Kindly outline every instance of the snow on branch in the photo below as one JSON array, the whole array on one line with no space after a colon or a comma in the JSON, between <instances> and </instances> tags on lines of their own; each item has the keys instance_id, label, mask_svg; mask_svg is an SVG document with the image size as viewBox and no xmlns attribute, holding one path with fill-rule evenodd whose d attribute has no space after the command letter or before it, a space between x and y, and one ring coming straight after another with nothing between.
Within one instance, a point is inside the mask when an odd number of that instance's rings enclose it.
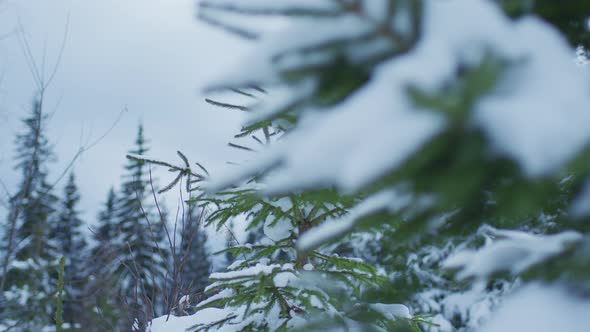
<instances>
[{"instance_id":1,"label":"snow on branch","mask_svg":"<svg viewBox=\"0 0 590 332\"><path fill-rule=\"evenodd\" d=\"M458 269L457 278L462 279L473 277L480 279L485 279L499 272L509 272L514 275L522 272L529 268L561 253L580 241L583 237L579 232L567 231L552 235L534 235L526 232L506 230L499 230L485 225L479 232L488 238L488 243L483 248L476 250L469 249L458 252L451 256L442 264L445 269Z\"/></svg>"},{"instance_id":2,"label":"snow on branch","mask_svg":"<svg viewBox=\"0 0 590 332\"><path fill-rule=\"evenodd\" d=\"M481 129L490 141L490 149L493 153L516 160L527 177L547 176L569 161L590 142L590 114L587 110L590 100L587 87L590 83L590 77L572 61L572 50L553 28L540 20L528 17L515 21L510 20L489 0L455 0L450 1L426 1L422 37L416 46L406 54L395 57L376 67L369 82L326 113L308 105L298 120L297 128L284 139L282 145L263 152L255 168L259 170L276 167L277 171L268 178L269 190L290 190L319 185L336 185L344 189L356 190L397 168L401 163L447 128L448 122L442 111L417 106L406 90L410 86L434 92L456 79L457 69L466 66L478 67L488 53L509 64L495 87L471 106L467 124ZM244 68L233 72L219 84L239 85L254 82L280 82L280 66L275 57L289 50L342 37L351 39L371 31L372 25L358 18L342 16L339 21L323 20L294 30L278 33L263 42ZM307 58L304 53L299 60L288 64L294 68L325 58ZM251 175L252 171L246 166L241 176ZM457 12L471 13L458 19ZM569 82L557 86L554 82ZM254 111L252 117L260 117ZM266 114L274 113L265 109Z\"/></svg>"}]
</instances>

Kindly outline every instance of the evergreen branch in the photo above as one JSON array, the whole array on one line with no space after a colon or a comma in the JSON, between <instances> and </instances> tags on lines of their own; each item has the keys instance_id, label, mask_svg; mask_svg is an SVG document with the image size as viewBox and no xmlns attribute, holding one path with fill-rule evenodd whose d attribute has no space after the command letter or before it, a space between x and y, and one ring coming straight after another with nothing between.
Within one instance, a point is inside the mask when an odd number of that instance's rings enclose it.
<instances>
[{"instance_id":1,"label":"evergreen branch","mask_svg":"<svg viewBox=\"0 0 590 332\"><path fill-rule=\"evenodd\" d=\"M324 219L329 216L331 216L335 213L337 212L341 212L343 213L346 211L345 210L339 207L338 207L331 210L325 212L313 219L308 222L312 225L316 225L322 221Z\"/></svg>"},{"instance_id":2,"label":"evergreen branch","mask_svg":"<svg viewBox=\"0 0 590 332\"><path fill-rule=\"evenodd\" d=\"M186 188L187 192L191 191L190 185L201 181L205 179L205 177L199 174L193 173L190 168L190 164L187 157L178 150L177 153L184 163L185 163L186 167L181 167L173 165L169 163L153 159L146 158L142 156L128 154L125 158L132 160L167 167L170 172L180 172L173 181L157 192L160 194L166 192L170 190L180 181L182 177L187 176ZM209 175L205 168L201 165L197 163L198 166L208 175ZM197 178L197 180L192 181L191 177Z\"/></svg>"},{"instance_id":3,"label":"evergreen branch","mask_svg":"<svg viewBox=\"0 0 590 332\"><path fill-rule=\"evenodd\" d=\"M197 162L194 163L209 176L209 172L207 170L204 166Z\"/></svg>"},{"instance_id":4,"label":"evergreen branch","mask_svg":"<svg viewBox=\"0 0 590 332\"><path fill-rule=\"evenodd\" d=\"M234 92L242 95L245 96L253 98L256 98L256 96L250 93L248 93L240 89L234 88L229 89Z\"/></svg>"},{"instance_id":5,"label":"evergreen branch","mask_svg":"<svg viewBox=\"0 0 590 332\"><path fill-rule=\"evenodd\" d=\"M210 104L219 107L229 109L244 111L249 111L249 108L245 106L236 105L227 103L220 102L207 98L206 97L205 101Z\"/></svg>"},{"instance_id":6,"label":"evergreen branch","mask_svg":"<svg viewBox=\"0 0 590 332\"><path fill-rule=\"evenodd\" d=\"M148 163L167 167L174 170L182 170L184 169L173 165L166 162L161 161L147 158L141 156L129 154L127 154L126 157L128 159L140 162L144 162Z\"/></svg>"},{"instance_id":7,"label":"evergreen branch","mask_svg":"<svg viewBox=\"0 0 590 332\"><path fill-rule=\"evenodd\" d=\"M267 94L267 91L260 86L255 84L251 84L246 87L248 87L253 89L261 93L266 94Z\"/></svg>"},{"instance_id":8,"label":"evergreen branch","mask_svg":"<svg viewBox=\"0 0 590 332\"><path fill-rule=\"evenodd\" d=\"M161 194L170 190L180 181L185 174L183 172L179 172L175 179L167 185L158 191L158 194Z\"/></svg>"},{"instance_id":9,"label":"evergreen branch","mask_svg":"<svg viewBox=\"0 0 590 332\"><path fill-rule=\"evenodd\" d=\"M310 211L306 217L308 220L312 220L315 216L316 214L321 208L320 204L316 204Z\"/></svg>"},{"instance_id":10,"label":"evergreen branch","mask_svg":"<svg viewBox=\"0 0 590 332\"><path fill-rule=\"evenodd\" d=\"M228 142L228 146L239 149L252 152L256 152L256 150L252 149L251 148L236 144L230 142L229 144Z\"/></svg>"},{"instance_id":11,"label":"evergreen branch","mask_svg":"<svg viewBox=\"0 0 590 332\"><path fill-rule=\"evenodd\" d=\"M254 135L252 135L252 138L256 141L262 145L264 145L264 144L259 138Z\"/></svg>"},{"instance_id":12,"label":"evergreen branch","mask_svg":"<svg viewBox=\"0 0 590 332\"><path fill-rule=\"evenodd\" d=\"M190 166L190 165L187 158L182 152L178 151L177 152L177 153L182 160L184 161L186 169L187 168L191 167Z\"/></svg>"},{"instance_id":13,"label":"evergreen branch","mask_svg":"<svg viewBox=\"0 0 590 332\"><path fill-rule=\"evenodd\" d=\"M297 224L302 224L306 221L305 216L301 209L299 207L298 202L295 196L293 195L289 195L289 198L291 202L292 206L292 207L297 214L299 218Z\"/></svg>"},{"instance_id":14,"label":"evergreen branch","mask_svg":"<svg viewBox=\"0 0 590 332\"><path fill-rule=\"evenodd\" d=\"M286 119L286 116L283 114L274 114L274 115L256 120L251 123L247 123L243 126L238 134L234 135L234 138L241 138L251 134L259 130L264 130L265 127L273 127L273 123L272 120L280 118L282 119ZM276 130L272 133L268 133L269 138L275 135L280 131ZM266 139L266 134L265 133L265 140L270 141Z\"/></svg>"}]
</instances>

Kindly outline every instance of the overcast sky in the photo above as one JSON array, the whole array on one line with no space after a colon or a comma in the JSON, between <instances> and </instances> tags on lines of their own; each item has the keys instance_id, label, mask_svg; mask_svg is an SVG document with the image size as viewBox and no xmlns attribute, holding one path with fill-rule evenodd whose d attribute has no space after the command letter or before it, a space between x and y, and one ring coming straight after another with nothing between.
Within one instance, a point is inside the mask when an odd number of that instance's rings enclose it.
<instances>
[{"instance_id":1,"label":"overcast sky","mask_svg":"<svg viewBox=\"0 0 590 332\"><path fill-rule=\"evenodd\" d=\"M86 145L103 135L126 109L116 127L97 145L87 152L76 162L75 170L82 195L81 207L87 219L93 219L110 186L118 184L127 151L132 147L139 121L143 123L146 135L151 141L151 156L176 162L175 150L179 149L196 161L201 161L212 169L220 167L234 152L225 144L237 130L241 120L239 114L214 108L204 102L198 90L211 78L234 66L251 45L195 20L195 0L0 0L0 66L0 179L13 189L18 180L18 172L13 171L14 135L23 129L19 119L28 114L36 88L23 53L22 35L11 33L21 25L39 67L45 54L45 72L49 75L56 61L69 17L69 26L66 44L57 74L46 95L46 109L55 113L51 119L48 133L59 159L52 168L52 180L64 169L81 145Z\"/></svg>"}]
</instances>

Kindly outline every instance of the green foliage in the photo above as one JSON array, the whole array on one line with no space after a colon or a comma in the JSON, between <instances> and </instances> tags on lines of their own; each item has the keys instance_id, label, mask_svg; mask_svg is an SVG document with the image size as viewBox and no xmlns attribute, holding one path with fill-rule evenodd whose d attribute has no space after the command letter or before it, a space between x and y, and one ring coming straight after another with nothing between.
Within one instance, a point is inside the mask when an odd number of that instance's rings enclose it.
<instances>
[{"instance_id":1,"label":"green foliage","mask_svg":"<svg viewBox=\"0 0 590 332\"><path fill-rule=\"evenodd\" d=\"M347 310L357 310L354 305L364 297L367 289L377 287L387 280L374 266L353 257L340 256L327 247L303 252L296 250L296 244L300 235L320 224L342 216L361 199L362 195L343 195L332 189L270 195L264 192L264 185L254 178L227 189L215 192L208 189L208 174L193 173L190 169L166 164L170 170L199 179L191 191L199 193L187 203L209 212L205 215L204 224L220 229L240 220L247 221L246 231L258 232L253 243L235 244L222 251L235 259L225 272L211 274L205 293L209 298L196 305L196 316L202 310L213 308L230 311L222 319L205 324L198 324L193 327L193 331L210 331L226 326L234 326L241 331L286 331L301 326L301 319ZM368 327L380 325L385 329L399 319L392 317L382 317L374 321L363 319L359 315L357 324ZM262 128L262 133L269 139L272 129ZM407 327L416 330L417 323L408 323ZM154 162L147 159L136 158L148 162ZM165 164L156 160L154 164Z\"/></svg>"},{"instance_id":2,"label":"green foliage","mask_svg":"<svg viewBox=\"0 0 590 332\"><path fill-rule=\"evenodd\" d=\"M16 169L23 173L15 195L11 197L3 243L5 256L3 264L2 289L0 305L0 316L17 320L15 327L24 330L38 329L54 324L52 295L55 289L51 281L51 275L55 270L57 258L51 248L51 227L54 220L58 199L53 193L53 188L48 181L48 164L55 157L46 136L46 123L47 117L43 112L41 101L35 100L29 116L23 120L24 131L16 136Z\"/></svg>"}]
</instances>

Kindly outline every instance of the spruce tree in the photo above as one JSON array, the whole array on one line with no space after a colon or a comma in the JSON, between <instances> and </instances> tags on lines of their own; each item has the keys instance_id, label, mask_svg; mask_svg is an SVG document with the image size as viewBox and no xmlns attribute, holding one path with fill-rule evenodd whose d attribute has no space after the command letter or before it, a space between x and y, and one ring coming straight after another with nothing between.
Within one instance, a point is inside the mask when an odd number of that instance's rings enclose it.
<instances>
[{"instance_id":1,"label":"spruce tree","mask_svg":"<svg viewBox=\"0 0 590 332\"><path fill-rule=\"evenodd\" d=\"M128 307L131 322L137 321L141 331L147 320L155 314L163 311L163 299L162 288L167 272L166 265L168 261L168 246L165 242L164 221L154 207L148 163L134 159L128 159L125 168L125 172L115 209L117 226L119 234L115 241L119 260L118 273L120 280L121 294ZM135 148L130 151L131 155L140 156L145 155L149 150L143 134L143 128L140 124L135 144Z\"/></svg>"},{"instance_id":2,"label":"spruce tree","mask_svg":"<svg viewBox=\"0 0 590 332\"><path fill-rule=\"evenodd\" d=\"M18 212L22 222L16 233L17 242L30 238L27 245L15 252L17 260L24 260L29 258L40 259L51 257L46 244L49 234L49 222L53 213L56 209L55 204L58 198L51 193L52 189L48 182L48 162L53 161L54 155L45 133L47 115L43 114L41 102L35 101L32 108L32 114L23 121L27 132L17 135L16 139L17 151L17 164L15 169L22 171L22 178L20 188L13 200L14 209Z\"/></svg>"},{"instance_id":3,"label":"spruce tree","mask_svg":"<svg viewBox=\"0 0 590 332\"><path fill-rule=\"evenodd\" d=\"M118 233L116 221L115 209L117 200L115 190L112 186L108 193L107 198L102 208L99 212L97 220L98 222L98 226L97 231L93 234L95 239L98 244L103 244L107 245ZM94 252L97 253L98 250Z\"/></svg>"},{"instance_id":4,"label":"spruce tree","mask_svg":"<svg viewBox=\"0 0 590 332\"><path fill-rule=\"evenodd\" d=\"M64 190L61 206L57 213L57 218L51 228L51 239L55 252L55 256L61 256L65 257L63 306L63 322L74 326L79 325L84 323L85 304L84 299L84 287L86 283L86 263L89 258L85 236L82 232L82 228L84 224L80 217L80 213L77 206L80 200L80 196L75 180L75 175L71 172Z\"/></svg>"},{"instance_id":5,"label":"spruce tree","mask_svg":"<svg viewBox=\"0 0 590 332\"><path fill-rule=\"evenodd\" d=\"M15 169L21 172L21 181L16 194L11 198L7 224L8 229L4 233L5 252L4 273L2 277L2 317L13 320L18 328L24 331L41 329L52 324L53 320L52 296L55 286L51 282L50 277L57 267L55 252L50 249L50 229L55 217L56 206L58 199L52 192L52 188L48 181L48 163L53 160L54 156L46 135L46 123L47 119L40 101L35 100L29 116L23 120L25 130L15 138L17 163Z\"/></svg>"},{"instance_id":6,"label":"spruce tree","mask_svg":"<svg viewBox=\"0 0 590 332\"><path fill-rule=\"evenodd\" d=\"M212 183L202 166L197 164L205 174L194 173L190 168L183 168L152 160L145 161L167 166L192 179L190 190L199 194L188 202L197 207L210 211L205 220L206 225L213 225L219 230L238 220L247 223L247 232L259 235L252 237L253 243L240 243L234 240L226 252L236 259L225 271L211 274L205 292L206 298L196 304L194 318L196 323L192 328L196 331L222 330L271 331L298 328L302 328L307 317L315 317L319 320L309 320L310 328L322 321L319 317L323 315L332 315L340 311L349 311L351 316L358 316L362 312L374 312L368 326L406 326L415 331L419 320L404 312L405 306L383 306L388 309L397 310L401 314L393 316L382 315L370 305L358 306L353 305L365 296L364 288L377 286L384 279L375 268L352 257L343 257L326 250L316 250L300 254L295 247L298 238L312 227L331 217L341 216L357 199L352 196L338 196L332 189L305 194L297 193L268 195L263 192L264 185L253 178L219 192L211 191ZM280 136L282 130L267 126L257 131L271 141L271 137ZM360 326L363 322L354 320L340 322L343 327ZM323 290L315 284L322 281L331 283L331 289ZM317 279L312 282L305 281L310 276ZM205 319L212 314L216 319ZM245 136L243 131L237 136ZM198 317L205 318L201 322Z\"/></svg>"}]
</instances>

